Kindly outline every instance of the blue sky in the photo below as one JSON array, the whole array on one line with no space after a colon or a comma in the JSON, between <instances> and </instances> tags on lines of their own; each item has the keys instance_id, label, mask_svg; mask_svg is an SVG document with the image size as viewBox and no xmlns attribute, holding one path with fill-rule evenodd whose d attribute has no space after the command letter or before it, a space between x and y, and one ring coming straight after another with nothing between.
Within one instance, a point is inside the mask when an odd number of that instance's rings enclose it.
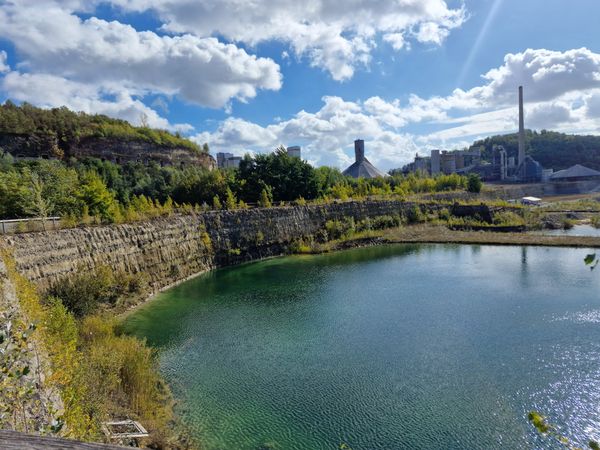
<instances>
[{"instance_id":1,"label":"blue sky","mask_svg":"<svg viewBox=\"0 0 600 450\"><path fill-rule=\"evenodd\" d=\"M600 32L597 27L600 7L598 0L579 0L567 3L562 0L392 0L385 2L369 0L306 0L257 0L251 3L232 0L62 0L7 0L0 3L0 100L26 101L45 107L65 106L91 113L102 113L139 123L143 116L153 126L180 131L200 143L208 142L212 151L251 152L269 151L279 144L303 146L303 156L315 165L330 165L342 168L352 162L352 143L355 138L365 138L368 158L384 170L404 165L418 152L425 155L432 148L459 148L487 135L510 132L516 128L516 91L519 84L525 85L527 127L578 133L600 134Z\"/></svg>"}]
</instances>

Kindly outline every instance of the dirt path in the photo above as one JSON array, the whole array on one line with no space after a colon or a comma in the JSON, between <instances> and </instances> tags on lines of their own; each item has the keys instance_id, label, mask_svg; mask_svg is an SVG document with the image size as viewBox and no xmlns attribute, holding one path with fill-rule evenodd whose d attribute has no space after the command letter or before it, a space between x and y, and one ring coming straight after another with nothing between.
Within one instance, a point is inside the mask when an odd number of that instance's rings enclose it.
<instances>
[{"instance_id":1,"label":"dirt path","mask_svg":"<svg viewBox=\"0 0 600 450\"><path fill-rule=\"evenodd\" d=\"M456 243L502 245L519 245L542 246L600 248L600 237L574 236L549 236L526 233L503 233L485 232L453 231L443 226L417 225L388 230L383 233L383 238L389 242L398 243Z\"/></svg>"}]
</instances>

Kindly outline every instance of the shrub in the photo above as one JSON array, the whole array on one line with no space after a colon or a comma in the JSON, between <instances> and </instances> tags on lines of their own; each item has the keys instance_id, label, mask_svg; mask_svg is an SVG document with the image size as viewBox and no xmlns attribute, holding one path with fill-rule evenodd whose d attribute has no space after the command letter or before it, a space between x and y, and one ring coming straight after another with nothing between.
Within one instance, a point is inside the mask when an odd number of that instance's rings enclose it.
<instances>
[{"instance_id":1,"label":"shrub","mask_svg":"<svg viewBox=\"0 0 600 450\"><path fill-rule=\"evenodd\" d=\"M471 173L468 177L467 182L467 191L473 193L478 193L481 191L482 187L482 183L481 179L478 174Z\"/></svg>"},{"instance_id":2,"label":"shrub","mask_svg":"<svg viewBox=\"0 0 600 450\"><path fill-rule=\"evenodd\" d=\"M355 225L354 218L350 217L343 220L330 220L325 223L325 228L327 235L330 240L334 240L348 237L352 235L355 231Z\"/></svg>"},{"instance_id":3,"label":"shrub","mask_svg":"<svg viewBox=\"0 0 600 450\"><path fill-rule=\"evenodd\" d=\"M48 296L43 303L34 287L18 273L12 264L7 264L10 278L14 281L18 297L25 313L31 321L37 322L41 340L48 353L51 370L51 376L45 380L48 386L59 389L64 406L63 418L67 426L63 431L66 437L87 440L101 440L100 422L107 417L132 416L140 420L151 433L151 448L170 448L164 437L173 433L169 430L173 418L169 393L155 368L152 350L145 346L144 342L133 337L119 335L115 320L104 316L87 316L78 322L70 311L58 298Z\"/></svg>"},{"instance_id":4,"label":"shrub","mask_svg":"<svg viewBox=\"0 0 600 450\"><path fill-rule=\"evenodd\" d=\"M101 266L90 272L81 267L72 275L55 282L49 289L49 295L58 298L66 308L79 318L96 312L101 305L107 305L114 306L127 295L131 298L131 294L141 294L146 288L146 278L141 274L132 275L122 271L114 271L107 266Z\"/></svg>"},{"instance_id":5,"label":"shrub","mask_svg":"<svg viewBox=\"0 0 600 450\"><path fill-rule=\"evenodd\" d=\"M447 221L450 219L451 215L448 209L447 208L443 208L439 210L438 211L438 219L442 221Z\"/></svg>"},{"instance_id":6,"label":"shrub","mask_svg":"<svg viewBox=\"0 0 600 450\"><path fill-rule=\"evenodd\" d=\"M420 223L424 221L425 219L421 210L417 205L412 205L414 206L410 207L406 213L406 218L408 223L411 224Z\"/></svg>"},{"instance_id":7,"label":"shrub","mask_svg":"<svg viewBox=\"0 0 600 450\"><path fill-rule=\"evenodd\" d=\"M212 246L212 241L210 236L206 230L206 228L204 224L200 224L202 225L199 225L198 229L200 233L200 238L204 247L207 251L212 252L213 247Z\"/></svg>"},{"instance_id":8,"label":"shrub","mask_svg":"<svg viewBox=\"0 0 600 450\"><path fill-rule=\"evenodd\" d=\"M525 225L525 221L523 217L516 213L512 211L502 211L494 214L493 222L495 225L506 226L518 226Z\"/></svg>"},{"instance_id":9,"label":"shrub","mask_svg":"<svg viewBox=\"0 0 600 450\"><path fill-rule=\"evenodd\" d=\"M400 225L400 216L393 216L385 215L383 216L379 216L374 218L371 222L372 229L378 230L396 227Z\"/></svg>"},{"instance_id":10,"label":"shrub","mask_svg":"<svg viewBox=\"0 0 600 450\"><path fill-rule=\"evenodd\" d=\"M298 254L309 254L314 252L316 247L315 242L311 239L307 242L301 239L296 240L291 244L289 249L291 253Z\"/></svg>"},{"instance_id":11,"label":"shrub","mask_svg":"<svg viewBox=\"0 0 600 450\"><path fill-rule=\"evenodd\" d=\"M222 205L220 200L218 196L216 194L213 198L213 209L218 210L222 209Z\"/></svg>"},{"instance_id":12,"label":"shrub","mask_svg":"<svg viewBox=\"0 0 600 450\"><path fill-rule=\"evenodd\" d=\"M226 193L226 201L225 206L226 204L226 209L231 210L236 209L237 205L236 197L235 196L229 187L228 186Z\"/></svg>"},{"instance_id":13,"label":"shrub","mask_svg":"<svg viewBox=\"0 0 600 450\"><path fill-rule=\"evenodd\" d=\"M568 230L573 228L575 224L575 221L566 217L562 219L562 227L564 230Z\"/></svg>"},{"instance_id":14,"label":"shrub","mask_svg":"<svg viewBox=\"0 0 600 450\"><path fill-rule=\"evenodd\" d=\"M272 195L268 195L271 193L266 191L268 190L264 188L261 192L258 203L259 206L264 208L271 207L272 205Z\"/></svg>"}]
</instances>

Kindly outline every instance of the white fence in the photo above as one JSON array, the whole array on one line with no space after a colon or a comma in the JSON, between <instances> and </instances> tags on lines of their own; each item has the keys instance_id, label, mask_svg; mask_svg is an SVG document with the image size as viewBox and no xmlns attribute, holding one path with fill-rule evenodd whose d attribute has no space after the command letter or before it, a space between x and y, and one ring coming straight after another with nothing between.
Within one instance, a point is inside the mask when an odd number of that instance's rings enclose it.
<instances>
[{"instance_id":1,"label":"white fence","mask_svg":"<svg viewBox=\"0 0 600 450\"><path fill-rule=\"evenodd\" d=\"M0 234L6 234L39 231L54 230L60 228L60 217L50 217L46 218L30 218L22 219L0 220Z\"/></svg>"}]
</instances>

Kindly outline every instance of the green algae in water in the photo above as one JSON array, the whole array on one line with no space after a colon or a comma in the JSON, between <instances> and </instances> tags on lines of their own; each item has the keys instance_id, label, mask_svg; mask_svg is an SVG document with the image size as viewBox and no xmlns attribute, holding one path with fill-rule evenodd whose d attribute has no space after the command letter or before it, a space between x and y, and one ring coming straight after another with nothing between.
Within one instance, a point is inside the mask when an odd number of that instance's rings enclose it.
<instances>
[{"instance_id":1,"label":"green algae in water","mask_svg":"<svg viewBox=\"0 0 600 450\"><path fill-rule=\"evenodd\" d=\"M280 258L213 272L169 290L128 318L125 328L159 348L161 369L180 402L178 411L206 449L338 449L342 444L354 449L513 449L552 448L527 424L527 413L534 408L546 415L580 445L597 436L600 426L597 408L600 392L600 277L582 264L587 250L568 249L441 245L397 246L353 250L329 255Z\"/></svg>"}]
</instances>

